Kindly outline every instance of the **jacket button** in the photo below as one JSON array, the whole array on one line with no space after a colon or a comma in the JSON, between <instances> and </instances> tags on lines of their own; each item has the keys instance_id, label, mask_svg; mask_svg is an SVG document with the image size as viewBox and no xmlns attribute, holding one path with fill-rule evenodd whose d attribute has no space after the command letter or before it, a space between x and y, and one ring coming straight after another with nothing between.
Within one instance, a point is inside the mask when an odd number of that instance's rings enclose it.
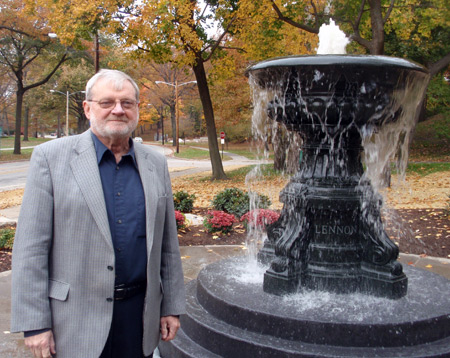
<instances>
[{"instance_id":1,"label":"jacket button","mask_svg":"<svg viewBox=\"0 0 450 358\"><path fill-rule=\"evenodd\" d=\"M111 271L113 270L113 266L107 266L107 269Z\"/></svg>"},{"instance_id":2,"label":"jacket button","mask_svg":"<svg viewBox=\"0 0 450 358\"><path fill-rule=\"evenodd\" d=\"M107 300L107 302L113 302L113 298L109 297L105 300Z\"/></svg>"}]
</instances>

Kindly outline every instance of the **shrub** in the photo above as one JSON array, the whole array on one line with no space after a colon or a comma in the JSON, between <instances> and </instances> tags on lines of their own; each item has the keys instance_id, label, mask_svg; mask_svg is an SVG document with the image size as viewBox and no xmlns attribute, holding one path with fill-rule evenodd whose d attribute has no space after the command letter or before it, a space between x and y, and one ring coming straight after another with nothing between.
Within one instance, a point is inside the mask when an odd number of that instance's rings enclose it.
<instances>
[{"instance_id":1,"label":"shrub","mask_svg":"<svg viewBox=\"0 0 450 358\"><path fill-rule=\"evenodd\" d=\"M227 188L220 192L213 198L212 203L214 209L220 211L224 211L227 213L232 214L239 218L250 210L250 199L248 194L240 189L236 188ZM271 203L268 197L264 195L256 194L256 199L258 203L260 208L265 208L269 207Z\"/></svg>"},{"instance_id":2,"label":"shrub","mask_svg":"<svg viewBox=\"0 0 450 358\"><path fill-rule=\"evenodd\" d=\"M175 216L177 228L177 230L185 228L186 224L186 219L184 214L177 210L175 210Z\"/></svg>"},{"instance_id":3,"label":"shrub","mask_svg":"<svg viewBox=\"0 0 450 358\"><path fill-rule=\"evenodd\" d=\"M213 210L215 211L208 211L203 223L205 228L208 233L220 232L224 233L228 233L232 231L232 227L234 222L236 221L235 217L231 214L226 213L223 211L219 211Z\"/></svg>"},{"instance_id":4,"label":"shrub","mask_svg":"<svg viewBox=\"0 0 450 358\"><path fill-rule=\"evenodd\" d=\"M4 229L0 229L0 250L1 248L8 249L12 249L13 247L14 238L15 234L15 229L13 228L2 228Z\"/></svg>"},{"instance_id":5,"label":"shrub","mask_svg":"<svg viewBox=\"0 0 450 358\"><path fill-rule=\"evenodd\" d=\"M260 228L265 229L265 227L272 224L278 220L280 216L280 214L272 210L264 209L257 209L250 211L241 217L240 221L243 222L246 227L256 228Z\"/></svg>"},{"instance_id":6,"label":"shrub","mask_svg":"<svg viewBox=\"0 0 450 358\"><path fill-rule=\"evenodd\" d=\"M177 210L181 212L188 213L192 212L194 202L195 198L196 198L194 194L191 194L191 195L184 191L179 191L173 194L174 204L175 210Z\"/></svg>"}]
</instances>

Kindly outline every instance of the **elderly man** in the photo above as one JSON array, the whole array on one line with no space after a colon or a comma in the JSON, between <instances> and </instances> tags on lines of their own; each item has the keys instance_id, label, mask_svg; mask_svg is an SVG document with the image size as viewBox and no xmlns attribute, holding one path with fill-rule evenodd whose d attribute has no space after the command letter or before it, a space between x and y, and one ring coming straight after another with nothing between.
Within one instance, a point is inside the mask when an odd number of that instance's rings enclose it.
<instances>
[{"instance_id":1,"label":"elderly man","mask_svg":"<svg viewBox=\"0 0 450 358\"><path fill-rule=\"evenodd\" d=\"M13 250L12 289L12 332L25 332L25 343L31 350L34 357L83 358L135 358L150 357L159 340L172 340L180 326L178 316L185 311L184 287L170 180L165 158L142 144L135 144L129 136L138 124L139 90L135 82L127 75L119 71L102 70L89 80L86 89L85 113L91 124L91 129L80 135L52 141L36 147L32 157Z\"/></svg>"}]
</instances>

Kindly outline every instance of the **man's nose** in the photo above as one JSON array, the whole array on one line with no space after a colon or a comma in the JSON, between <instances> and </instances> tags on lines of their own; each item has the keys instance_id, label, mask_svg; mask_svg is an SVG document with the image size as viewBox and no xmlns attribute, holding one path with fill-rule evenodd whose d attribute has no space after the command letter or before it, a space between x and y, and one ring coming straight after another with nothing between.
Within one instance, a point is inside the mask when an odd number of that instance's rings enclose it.
<instances>
[{"instance_id":1,"label":"man's nose","mask_svg":"<svg viewBox=\"0 0 450 358\"><path fill-rule=\"evenodd\" d=\"M113 113L123 113L125 112L121 104L121 101L116 101L114 106L112 110Z\"/></svg>"}]
</instances>

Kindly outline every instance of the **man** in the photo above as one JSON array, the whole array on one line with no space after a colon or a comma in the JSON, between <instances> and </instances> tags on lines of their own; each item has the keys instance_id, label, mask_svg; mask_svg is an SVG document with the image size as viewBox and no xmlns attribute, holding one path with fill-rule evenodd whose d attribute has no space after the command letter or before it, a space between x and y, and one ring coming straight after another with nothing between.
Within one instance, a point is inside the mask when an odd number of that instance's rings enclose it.
<instances>
[{"instance_id":1,"label":"man","mask_svg":"<svg viewBox=\"0 0 450 358\"><path fill-rule=\"evenodd\" d=\"M160 337L163 341L173 339L179 326L178 316L185 311L184 287L169 174L165 158L142 144L135 144L129 136L138 124L139 90L135 82L121 71L102 70L87 82L84 110L92 128L80 135L47 142L34 149L17 229L13 253L12 286L12 332L25 332L25 343L31 350L34 357L83 358L134 358L151 357Z\"/></svg>"}]
</instances>

